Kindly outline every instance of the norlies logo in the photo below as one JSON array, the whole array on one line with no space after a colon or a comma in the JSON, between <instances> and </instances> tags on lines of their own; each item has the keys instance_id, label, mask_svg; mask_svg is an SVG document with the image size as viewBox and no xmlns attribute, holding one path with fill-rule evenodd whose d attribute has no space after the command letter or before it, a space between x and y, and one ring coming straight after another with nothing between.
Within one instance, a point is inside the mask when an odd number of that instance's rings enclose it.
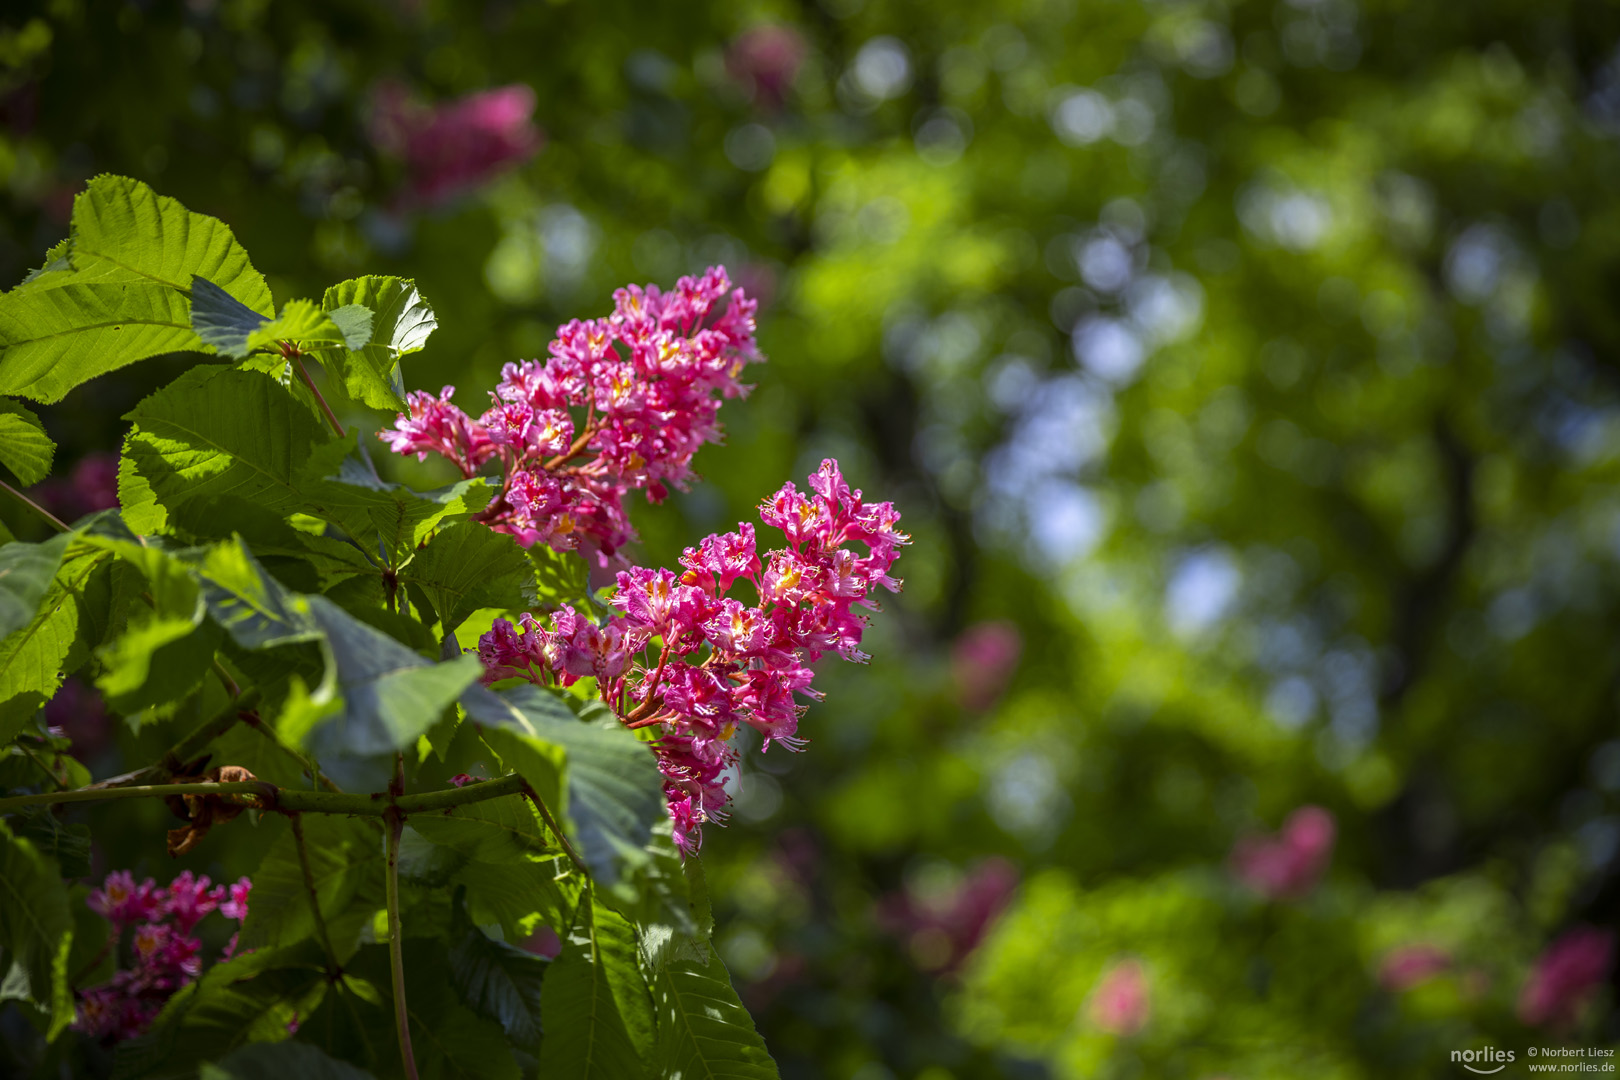
<instances>
[{"instance_id":1,"label":"norlies logo","mask_svg":"<svg viewBox=\"0 0 1620 1080\"><path fill-rule=\"evenodd\" d=\"M1499 1050L1494 1048L1455 1050L1451 1051L1451 1061L1462 1064L1465 1069L1478 1074L1489 1075L1502 1071L1507 1064L1515 1061L1515 1052Z\"/></svg>"}]
</instances>

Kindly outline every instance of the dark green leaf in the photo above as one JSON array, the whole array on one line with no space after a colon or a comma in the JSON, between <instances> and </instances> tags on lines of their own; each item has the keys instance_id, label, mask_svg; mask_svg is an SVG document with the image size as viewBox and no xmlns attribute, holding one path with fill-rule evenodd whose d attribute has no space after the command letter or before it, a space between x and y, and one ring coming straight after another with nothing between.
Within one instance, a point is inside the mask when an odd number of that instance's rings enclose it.
<instances>
[{"instance_id":1,"label":"dark green leaf","mask_svg":"<svg viewBox=\"0 0 1620 1080\"><path fill-rule=\"evenodd\" d=\"M467 928L451 946L449 957L452 981L462 1001L480 1015L500 1023L513 1042L523 1047L532 1047L539 1042L541 1031L541 989L549 961L506 943L492 939L476 928Z\"/></svg>"},{"instance_id":2,"label":"dark green leaf","mask_svg":"<svg viewBox=\"0 0 1620 1080\"><path fill-rule=\"evenodd\" d=\"M526 684L498 694L478 690L463 696L463 706L474 720L486 726L485 738L494 750L554 807L557 768L562 765L561 810L571 840L595 879L611 888L627 868L648 860L646 849L653 827L666 816L660 778L652 751L616 722L609 726L582 722L558 694Z\"/></svg>"},{"instance_id":3,"label":"dark green leaf","mask_svg":"<svg viewBox=\"0 0 1620 1080\"><path fill-rule=\"evenodd\" d=\"M525 855L500 862L469 861L451 878L451 884L465 887L468 912L478 925L500 924L509 940L523 940L539 921L553 927L566 926L577 898L579 874L570 874L567 859Z\"/></svg>"},{"instance_id":4,"label":"dark green leaf","mask_svg":"<svg viewBox=\"0 0 1620 1080\"><path fill-rule=\"evenodd\" d=\"M384 865L381 832L375 822L317 814L304 814L301 821L310 868L320 908L341 960L353 952L361 925L381 904ZM315 936L315 919L292 828L288 828L274 841L253 877L254 888L240 941L241 948L286 947Z\"/></svg>"},{"instance_id":5,"label":"dark green leaf","mask_svg":"<svg viewBox=\"0 0 1620 1080\"><path fill-rule=\"evenodd\" d=\"M402 571L401 578L420 587L439 618L443 632L451 632L472 613L482 607L513 609L523 605L523 586L532 580L533 569L523 550L511 536L496 532L480 522L458 522L440 530Z\"/></svg>"},{"instance_id":6,"label":"dark green leaf","mask_svg":"<svg viewBox=\"0 0 1620 1080\"><path fill-rule=\"evenodd\" d=\"M24 486L37 483L48 476L56 446L32 412L19 403L0 397L0 463L10 470Z\"/></svg>"},{"instance_id":7,"label":"dark green leaf","mask_svg":"<svg viewBox=\"0 0 1620 1080\"><path fill-rule=\"evenodd\" d=\"M314 1046L303 1042L290 1041L273 1043L254 1043L235 1050L217 1063L204 1064L198 1074L199 1080L372 1080L371 1073L330 1057Z\"/></svg>"},{"instance_id":8,"label":"dark green leaf","mask_svg":"<svg viewBox=\"0 0 1620 1080\"><path fill-rule=\"evenodd\" d=\"M90 829L84 824L65 825L48 807L27 807L11 822L16 835L33 843L38 851L56 861L61 877L70 879L88 876L90 872Z\"/></svg>"},{"instance_id":9,"label":"dark green leaf","mask_svg":"<svg viewBox=\"0 0 1620 1080\"><path fill-rule=\"evenodd\" d=\"M243 648L258 649L321 639L322 633L305 598L289 592L268 575L238 537L211 547L202 558L199 573L204 600L213 619Z\"/></svg>"},{"instance_id":10,"label":"dark green leaf","mask_svg":"<svg viewBox=\"0 0 1620 1080\"><path fill-rule=\"evenodd\" d=\"M741 1005L722 961L710 945L704 964L675 959L654 975L652 988L657 1010L657 1073L662 1077L700 1077L718 1080L777 1080L779 1073L745 1008Z\"/></svg>"},{"instance_id":11,"label":"dark green leaf","mask_svg":"<svg viewBox=\"0 0 1620 1080\"><path fill-rule=\"evenodd\" d=\"M64 554L72 538L70 534L61 534L41 543L10 542L0 547L0 639L7 636L33 622L62 562Z\"/></svg>"},{"instance_id":12,"label":"dark green leaf","mask_svg":"<svg viewBox=\"0 0 1620 1080\"><path fill-rule=\"evenodd\" d=\"M609 909L593 903L588 891L580 902L572 925L563 937L561 951L547 973L542 992L542 1010L547 1030L539 1054L541 1074L605 1080L626 1080L647 1075L654 1041L653 1003L638 967L634 927Z\"/></svg>"},{"instance_id":13,"label":"dark green leaf","mask_svg":"<svg viewBox=\"0 0 1620 1080\"><path fill-rule=\"evenodd\" d=\"M191 327L202 342L222 354L238 359L246 357L249 351L248 338L269 319L265 315L252 309L209 280L194 275L191 281Z\"/></svg>"},{"instance_id":14,"label":"dark green leaf","mask_svg":"<svg viewBox=\"0 0 1620 1080\"><path fill-rule=\"evenodd\" d=\"M55 864L27 839L15 835L0 822L0 946L28 983L28 997L50 1016L48 1035L52 1039L72 1020L74 1008L67 964L73 933L68 896Z\"/></svg>"},{"instance_id":15,"label":"dark green leaf","mask_svg":"<svg viewBox=\"0 0 1620 1080\"><path fill-rule=\"evenodd\" d=\"M307 497L303 510L339 527L369 554L395 567L447 518L476 511L485 507L492 492L482 479L464 480L450 486L426 492L416 492L404 486L379 480L366 463L351 456L344 459L335 477L306 485Z\"/></svg>"},{"instance_id":16,"label":"dark green leaf","mask_svg":"<svg viewBox=\"0 0 1620 1080\"><path fill-rule=\"evenodd\" d=\"M459 806L449 814L414 815L410 823L422 836L434 843L451 847L471 859L489 862L499 862L532 854L557 854L555 849L533 807L524 796L515 795Z\"/></svg>"},{"instance_id":17,"label":"dark green leaf","mask_svg":"<svg viewBox=\"0 0 1620 1080\"><path fill-rule=\"evenodd\" d=\"M120 473L120 495L128 519L130 505L143 501L133 482L138 478L158 505L157 522L161 527L168 511L191 499L225 495L240 498L281 514L302 508L304 499L299 483L306 470L321 472L334 467L345 445L329 438L317 419L268 374L209 364L194 368L146 399L125 416L136 424L125 443L125 467ZM131 521L132 527L145 528L147 523Z\"/></svg>"}]
</instances>

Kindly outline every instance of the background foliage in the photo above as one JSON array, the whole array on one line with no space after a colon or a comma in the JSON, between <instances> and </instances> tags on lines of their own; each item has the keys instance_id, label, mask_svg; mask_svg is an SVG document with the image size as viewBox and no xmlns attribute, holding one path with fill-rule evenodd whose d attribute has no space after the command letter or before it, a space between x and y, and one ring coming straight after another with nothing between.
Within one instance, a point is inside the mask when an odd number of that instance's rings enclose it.
<instances>
[{"instance_id":1,"label":"background foliage","mask_svg":"<svg viewBox=\"0 0 1620 1080\"><path fill-rule=\"evenodd\" d=\"M85 3L10 6L1 24L0 283L14 285L65 232L71 195L102 170L134 176L230 224L280 297L366 271L414 277L442 320L428 348L404 364L410 389L454 383L474 408L504 361L538 355L559 320L604 312L611 287L725 264L764 298L757 391L726 409L727 444L698 456L703 484L639 515L643 561L670 563L682 539L739 521L776 483L834 453L856 484L896 500L913 535L905 591L873 625L871 668L825 673L829 699L807 718L808 753L754 758L732 826L707 836L718 945L786 1077L1432 1076L1452 1049L1615 1037L1607 989L1572 1026L1531 1036L1514 1009L1534 957L1566 927L1620 916L1615 616L1620 607L1615 283L1619 14L1600 2L936 3L830 0L814 5ZM428 103L513 83L532 86L545 145L525 163L441 197L376 128L387 86ZM1329 871L1304 898L1270 903L1233 879L1232 844L1309 802L1330 809L1340 830ZM117 372L42 410L65 479L78 458L118 448L129 408L174 374L158 361ZM169 876L159 804L90 812L95 864ZM63 721L97 777L171 743L175 721L144 715L89 724L88 705ZM252 869L272 837L234 828L209 837L184 862L223 880ZM1094 1003L1122 962L1145 979L1146 1021L1121 1027ZM1444 951L1445 971L1408 990L1380 978L1390 951L1416 943ZM399 478L430 487L454 478L394 459ZM0 518L19 537L44 535L9 503ZM0 1014L10 1046L30 1045L15 1009ZM1023 646L1004 689L991 658Z\"/></svg>"}]
</instances>

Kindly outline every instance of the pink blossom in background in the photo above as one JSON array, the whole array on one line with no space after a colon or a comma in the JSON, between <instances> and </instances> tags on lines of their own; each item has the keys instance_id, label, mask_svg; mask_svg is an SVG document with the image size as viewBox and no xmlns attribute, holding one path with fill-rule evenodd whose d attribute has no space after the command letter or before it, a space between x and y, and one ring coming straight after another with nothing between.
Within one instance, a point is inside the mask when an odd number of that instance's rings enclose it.
<instances>
[{"instance_id":1,"label":"pink blossom in background","mask_svg":"<svg viewBox=\"0 0 1620 1080\"><path fill-rule=\"evenodd\" d=\"M1133 1036L1145 1027L1150 1017L1150 997L1145 965L1135 959L1125 959L1115 964L1105 972L1093 992L1088 1005L1088 1015L1093 1025L1101 1031L1118 1036Z\"/></svg>"},{"instance_id":2,"label":"pink blossom in background","mask_svg":"<svg viewBox=\"0 0 1620 1080\"><path fill-rule=\"evenodd\" d=\"M548 959L554 959L560 954L561 944L558 934L550 927L542 924L535 929L528 939L523 942L521 946L527 952Z\"/></svg>"},{"instance_id":3,"label":"pink blossom in background","mask_svg":"<svg viewBox=\"0 0 1620 1080\"><path fill-rule=\"evenodd\" d=\"M70 677L63 682L56 695L44 706L47 727L59 730L73 741L72 755L82 760L93 756L110 743L113 732L109 725L105 703L96 691L79 679Z\"/></svg>"},{"instance_id":4,"label":"pink blossom in background","mask_svg":"<svg viewBox=\"0 0 1620 1080\"><path fill-rule=\"evenodd\" d=\"M754 102L764 108L773 109L781 106L804 60L807 50L805 39L795 28L779 24L761 23L739 34L727 48L725 60L728 74L748 93Z\"/></svg>"},{"instance_id":5,"label":"pink blossom in background","mask_svg":"<svg viewBox=\"0 0 1620 1080\"><path fill-rule=\"evenodd\" d=\"M976 712L986 710L999 698L1015 671L1022 649L1022 636L1016 624L1005 620L975 623L964 630L952 645L951 656L952 673L963 707Z\"/></svg>"},{"instance_id":6,"label":"pink blossom in background","mask_svg":"<svg viewBox=\"0 0 1620 1080\"><path fill-rule=\"evenodd\" d=\"M66 477L50 477L32 489L31 495L47 509L65 521L71 522L92 512L118 506L117 484L118 454L94 451L80 458Z\"/></svg>"},{"instance_id":7,"label":"pink blossom in background","mask_svg":"<svg viewBox=\"0 0 1620 1080\"><path fill-rule=\"evenodd\" d=\"M216 910L239 924L246 920L251 881L244 877L231 886L210 886L210 879L183 872L167 887L158 887L150 877L137 885L129 870L113 871L87 898L87 906L112 922L111 951L119 957L126 930L134 929L127 942L131 966L118 968L108 981L80 992L73 1028L110 1043L144 1034L171 995L200 976L202 970L201 941L190 934L200 920ZM233 935L221 958L229 958L235 951L237 936Z\"/></svg>"},{"instance_id":8,"label":"pink blossom in background","mask_svg":"<svg viewBox=\"0 0 1620 1080\"><path fill-rule=\"evenodd\" d=\"M1537 1026L1567 1027L1573 1025L1581 1009L1593 996L1605 978L1613 961L1615 938L1613 931L1587 926L1577 926L1561 936L1544 950L1522 988L1518 1003L1518 1016L1526 1025Z\"/></svg>"},{"instance_id":9,"label":"pink blossom in background","mask_svg":"<svg viewBox=\"0 0 1620 1080\"><path fill-rule=\"evenodd\" d=\"M920 967L946 974L956 971L984 938L1016 889L1020 877L1016 866L1004 859L992 856L967 873L956 888L942 897L923 897L910 890L884 896L876 907L876 919L882 928L907 942Z\"/></svg>"},{"instance_id":10,"label":"pink blossom in background","mask_svg":"<svg viewBox=\"0 0 1620 1080\"><path fill-rule=\"evenodd\" d=\"M371 103L370 136L377 149L402 160L407 172L406 202L419 205L435 205L484 184L508 168L529 159L543 143L540 130L530 121L536 102L534 91L526 85L516 84L477 93L443 104L428 106L415 101L404 86L390 82L374 87Z\"/></svg>"},{"instance_id":11,"label":"pink blossom in background","mask_svg":"<svg viewBox=\"0 0 1620 1080\"><path fill-rule=\"evenodd\" d=\"M1437 946L1425 944L1417 944L1400 947L1391 951L1382 960L1379 971L1379 982L1387 989L1393 992L1405 991L1449 970L1453 962L1449 952Z\"/></svg>"},{"instance_id":12,"label":"pink blossom in background","mask_svg":"<svg viewBox=\"0 0 1620 1080\"><path fill-rule=\"evenodd\" d=\"M1303 806L1292 813L1277 836L1245 836L1234 846L1231 863L1238 877L1246 884L1269 899L1297 899L1309 893L1327 869L1336 837L1336 825L1332 814L1318 806Z\"/></svg>"}]
</instances>

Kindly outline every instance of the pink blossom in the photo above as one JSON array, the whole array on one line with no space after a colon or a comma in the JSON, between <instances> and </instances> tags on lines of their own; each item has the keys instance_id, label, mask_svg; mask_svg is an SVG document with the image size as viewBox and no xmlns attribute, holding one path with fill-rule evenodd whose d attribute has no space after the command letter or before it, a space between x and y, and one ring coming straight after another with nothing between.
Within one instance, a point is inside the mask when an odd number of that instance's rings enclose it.
<instances>
[{"instance_id":1,"label":"pink blossom","mask_svg":"<svg viewBox=\"0 0 1620 1080\"><path fill-rule=\"evenodd\" d=\"M164 911L175 923L181 933L188 933L203 917L219 908L227 890L222 886L210 888L210 879L207 875L197 878L189 871L184 871L171 883Z\"/></svg>"},{"instance_id":2,"label":"pink blossom","mask_svg":"<svg viewBox=\"0 0 1620 1080\"><path fill-rule=\"evenodd\" d=\"M1379 976L1380 983L1391 992L1401 992L1412 988L1450 969L1453 961L1449 952L1437 946L1426 944L1401 946L1387 954L1380 963Z\"/></svg>"},{"instance_id":3,"label":"pink blossom","mask_svg":"<svg viewBox=\"0 0 1620 1080\"><path fill-rule=\"evenodd\" d=\"M964 708L977 712L988 709L1002 693L1016 668L1022 648L1022 636L1016 624L1008 620L974 623L961 633L951 648L952 673Z\"/></svg>"},{"instance_id":4,"label":"pink blossom","mask_svg":"<svg viewBox=\"0 0 1620 1080\"><path fill-rule=\"evenodd\" d=\"M601 319L571 321L558 329L546 359L505 365L488 411L474 421L449 401L450 387L437 398L418 391L408 396L409 410L380 436L395 452L445 456L470 478L490 460L500 464L502 487L479 517L492 527L515 536L524 547L543 542L556 550L593 552L605 568L634 534L622 501L629 492L640 489L655 503L692 480L691 460L702 444L719 440L718 410L723 400L747 392L739 377L747 364L760 359L753 341L755 304L741 289L733 289L723 267L712 267L701 277L684 277L667 293L652 285L616 290L613 313ZM748 577L750 555L741 536L715 556L728 571Z\"/></svg>"},{"instance_id":5,"label":"pink blossom","mask_svg":"<svg viewBox=\"0 0 1620 1080\"><path fill-rule=\"evenodd\" d=\"M1114 964L1106 971L1093 991L1088 1006L1088 1015L1093 1025L1103 1032L1118 1036L1131 1036L1143 1030L1150 1018L1150 992L1145 967L1138 959L1128 958Z\"/></svg>"},{"instance_id":6,"label":"pink blossom","mask_svg":"<svg viewBox=\"0 0 1620 1080\"><path fill-rule=\"evenodd\" d=\"M911 888L882 898L875 909L878 924L907 942L920 966L946 974L957 971L984 938L1018 886L1019 875L1015 865L1004 859L992 856L964 875L959 884L940 896L927 896Z\"/></svg>"},{"instance_id":7,"label":"pink blossom","mask_svg":"<svg viewBox=\"0 0 1620 1080\"><path fill-rule=\"evenodd\" d=\"M1593 996L1605 978L1613 961L1615 938L1613 931L1582 925L1568 931L1547 947L1537 960L1521 991L1518 1003L1518 1016L1527 1026L1568 1027L1574 1024L1582 1008Z\"/></svg>"},{"instance_id":8,"label":"pink blossom","mask_svg":"<svg viewBox=\"0 0 1620 1080\"><path fill-rule=\"evenodd\" d=\"M247 916L249 895L252 888L252 881L244 876L229 887L229 899L222 903L219 908L220 913L227 918L243 923Z\"/></svg>"},{"instance_id":9,"label":"pink blossom","mask_svg":"<svg viewBox=\"0 0 1620 1080\"><path fill-rule=\"evenodd\" d=\"M403 161L407 174L407 203L433 205L480 186L511 167L529 159L541 146L541 134L531 121L536 102L534 91L526 85L515 84L476 93L442 105L428 106L415 102L403 86L386 82L372 91L371 139L379 149Z\"/></svg>"},{"instance_id":10,"label":"pink blossom","mask_svg":"<svg viewBox=\"0 0 1620 1080\"><path fill-rule=\"evenodd\" d=\"M774 109L782 104L805 57L807 46L801 33L793 27L763 22L746 30L732 41L726 52L725 61L728 74L761 106Z\"/></svg>"},{"instance_id":11,"label":"pink blossom","mask_svg":"<svg viewBox=\"0 0 1620 1080\"><path fill-rule=\"evenodd\" d=\"M613 605L619 613L599 622L565 604L549 616L550 628L525 614L521 629L499 619L477 646L487 682L515 676L565 686L586 675L595 675L602 698L632 727L660 726L662 735L655 743L677 842L685 852L698 849L703 822L722 819L729 798L722 777L737 755L729 744L738 725L747 724L763 735L763 745L801 749L799 696L816 700L809 665L831 650L858 662L866 619L856 608L875 608L872 591L900 587L889 571L908 537L897 529L899 516L888 503L869 503L844 480L837 463L828 459L811 479L809 497L789 483L761 508L762 521L783 526L790 546L761 558L752 524L706 538L683 554L679 579L670 570L635 567L619 572ZM637 291L620 298L621 308L650 319L651 294ZM725 593L744 579L761 602L753 607ZM657 657L635 658L654 641ZM525 375L525 385L549 385Z\"/></svg>"},{"instance_id":12,"label":"pink blossom","mask_svg":"<svg viewBox=\"0 0 1620 1080\"><path fill-rule=\"evenodd\" d=\"M87 898L87 904L94 911L115 924L120 929L134 922L154 918L162 903L162 895L150 878L137 885L128 869L109 874L101 888L92 891Z\"/></svg>"},{"instance_id":13,"label":"pink blossom","mask_svg":"<svg viewBox=\"0 0 1620 1080\"><path fill-rule=\"evenodd\" d=\"M1327 869L1335 840L1336 827L1333 815L1320 807L1304 806L1293 812L1277 836L1251 836L1242 838L1233 849L1232 862L1235 872L1244 883L1269 899L1296 899L1310 893Z\"/></svg>"}]
</instances>

